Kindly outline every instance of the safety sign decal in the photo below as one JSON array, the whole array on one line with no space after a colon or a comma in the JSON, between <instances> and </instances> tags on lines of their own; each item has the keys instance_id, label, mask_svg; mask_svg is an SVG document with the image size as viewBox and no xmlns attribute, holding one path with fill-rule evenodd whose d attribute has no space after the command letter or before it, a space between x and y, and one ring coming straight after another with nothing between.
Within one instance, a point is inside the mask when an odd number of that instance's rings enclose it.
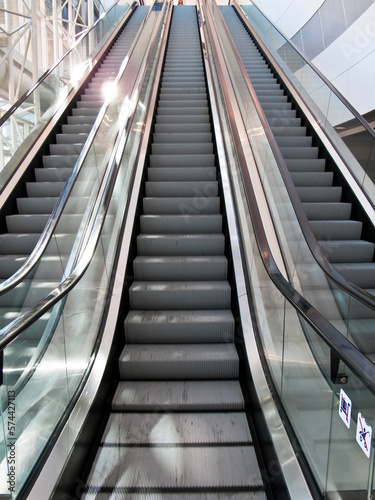
<instances>
[{"instance_id":1,"label":"safety sign decal","mask_svg":"<svg viewBox=\"0 0 375 500\"><path fill-rule=\"evenodd\" d=\"M356 435L356 439L358 443L368 458L370 458L371 449L372 441L372 428L367 423L365 419L360 412L358 415Z\"/></svg>"},{"instance_id":2,"label":"safety sign decal","mask_svg":"<svg viewBox=\"0 0 375 500\"><path fill-rule=\"evenodd\" d=\"M342 389L341 389L340 393L340 397L339 414L341 418L344 422L347 427L350 428L351 417L352 403L350 399Z\"/></svg>"}]
</instances>

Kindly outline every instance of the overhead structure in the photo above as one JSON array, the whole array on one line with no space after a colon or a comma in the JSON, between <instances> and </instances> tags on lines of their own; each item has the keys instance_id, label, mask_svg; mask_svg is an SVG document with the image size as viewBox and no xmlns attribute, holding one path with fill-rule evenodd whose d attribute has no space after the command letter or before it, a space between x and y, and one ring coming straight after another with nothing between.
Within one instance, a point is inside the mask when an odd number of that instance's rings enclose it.
<instances>
[{"instance_id":1,"label":"overhead structure","mask_svg":"<svg viewBox=\"0 0 375 500\"><path fill-rule=\"evenodd\" d=\"M0 0L0 117L4 115L23 94L28 91L43 73L53 66L81 35L91 27L102 13L107 11L100 0ZM27 130L35 124L40 114L36 108L39 103L30 103L14 116L11 125L2 131L1 139L10 150L14 152L18 145L18 137L27 134ZM6 147L2 161L3 165L7 163Z\"/></svg>"}]
</instances>

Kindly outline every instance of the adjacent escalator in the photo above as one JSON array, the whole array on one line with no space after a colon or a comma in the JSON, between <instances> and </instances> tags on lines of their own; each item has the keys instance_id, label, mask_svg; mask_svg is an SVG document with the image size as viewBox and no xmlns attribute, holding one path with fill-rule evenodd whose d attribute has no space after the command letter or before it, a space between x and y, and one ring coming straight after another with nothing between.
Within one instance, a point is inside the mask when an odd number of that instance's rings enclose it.
<instances>
[{"instance_id":1,"label":"adjacent escalator","mask_svg":"<svg viewBox=\"0 0 375 500\"><path fill-rule=\"evenodd\" d=\"M5 279L12 275L18 269L33 250L38 239L44 228L57 200L71 173L105 98L103 91L103 84L115 79L121 64L134 39L137 32L148 11L148 7L138 7L135 11L126 25L97 69L92 75L86 86L59 128L59 132L49 139L49 143L43 147L42 153L33 171L28 173L25 182L15 190L14 199L8 200L7 205L3 211L2 232L0 236L0 279Z\"/></svg>"},{"instance_id":2,"label":"adjacent escalator","mask_svg":"<svg viewBox=\"0 0 375 500\"><path fill-rule=\"evenodd\" d=\"M241 389L240 377L240 358L234 341L237 328L232 309L234 296L228 278L229 274L223 210L201 46L196 6L178 6L174 7L150 147L150 154L146 162L147 174L137 237L137 254L133 263L134 280L129 291L130 310L125 321L126 343L119 360L120 379L112 402L111 413L87 481L84 499L97 498L97 494L171 494L188 498L201 498L202 494L223 498L249 495L258 498L267 498L246 413L245 397Z\"/></svg>"},{"instance_id":3,"label":"adjacent escalator","mask_svg":"<svg viewBox=\"0 0 375 500\"><path fill-rule=\"evenodd\" d=\"M106 97L103 93L103 84L107 84L114 80L125 57L149 9L148 7L138 7L123 28L108 52L86 84L80 95L59 126L59 130L41 150L45 153L35 159L30 170L18 185L2 210L2 234L0 234L0 281L5 280L14 274L25 261L33 250L70 175ZM15 288L0 298L0 328L6 326L22 312L44 296L60 282L63 272L61 261L65 266L79 223L86 208L83 197L75 206L75 212L71 214L65 226L66 234L59 235L54 255L51 252L41 258L49 264L40 271L32 272L33 279L26 279ZM22 338L16 339L6 351L4 363L5 381L8 386L14 388L23 370L34 356L44 331L39 326L31 329ZM91 185L88 180L85 191L88 200Z\"/></svg>"},{"instance_id":4,"label":"adjacent escalator","mask_svg":"<svg viewBox=\"0 0 375 500\"><path fill-rule=\"evenodd\" d=\"M368 219L351 193L351 189L345 182L324 148L317 138L308 122L289 94L280 76L257 44L255 39L245 26L233 7L227 6L219 6L239 55L264 112L289 172L317 242L330 263L343 277L371 294L375 294L375 270L373 232L373 224ZM375 353L375 346L369 337L372 322L375 316L373 311L364 306L356 306L350 308L350 336L362 351L371 356ZM348 306L337 292L337 304L345 320L348 315Z\"/></svg>"},{"instance_id":5,"label":"adjacent escalator","mask_svg":"<svg viewBox=\"0 0 375 500\"><path fill-rule=\"evenodd\" d=\"M301 114L293 104L274 69L270 66L232 7L220 7L222 13L242 61L251 81L292 177L316 238L330 261L338 271L351 281L375 294L375 264L373 263L374 243L362 238L363 222L352 217L352 203L343 200L343 188L334 178L334 173L329 167L313 136L302 123Z\"/></svg>"}]
</instances>

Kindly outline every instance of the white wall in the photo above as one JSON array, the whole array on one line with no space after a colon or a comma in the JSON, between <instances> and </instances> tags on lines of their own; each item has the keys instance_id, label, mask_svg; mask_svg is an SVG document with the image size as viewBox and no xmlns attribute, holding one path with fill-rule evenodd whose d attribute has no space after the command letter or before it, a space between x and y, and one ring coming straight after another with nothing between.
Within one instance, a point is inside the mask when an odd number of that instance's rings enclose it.
<instances>
[{"instance_id":1,"label":"white wall","mask_svg":"<svg viewBox=\"0 0 375 500\"><path fill-rule=\"evenodd\" d=\"M375 109L375 3L336 40L323 52L320 55L313 59L313 63L323 72L342 94L347 97L357 110L362 114Z\"/></svg>"},{"instance_id":2,"label":"white wall","mask_svg":"<svg viewBox=\"0 0 375 500\"><path fill-rule=\"evenodd\" d=\"M371 5L353 22L349 20L349 13L345 16L345 8L348 8L348 2L330 1L323 5L326 0L252 0L252 3L259 7L278 27L289 39L296 35L295 39L297 44L301 41L303 49L307 55L311 54L312 61L333 84L360 113L364 114L375 109L375 2L363 2L358 3L364 10L369 3ZM306 29L305 25L322 6L322 10L315 16L313 25ZM326 39L337 29L339 36L333 36L331 41ZM336 16L332 11L333 5L340 6ZM343 25L347 21L347 26Z\"/></svg>"},{"instance_id":3,"label":"white wall","mask_svg":"<svg viewBox=\"0 0 375 500\"><path fill-rule=\"evenodd\" d=\"M253 0L252 3L258 6L262 10L264 14L272 20L284 34L290 38L310 19L324 2L324 0L310 0L306 1L300 0Z\"/></svg>"}]
</instances>

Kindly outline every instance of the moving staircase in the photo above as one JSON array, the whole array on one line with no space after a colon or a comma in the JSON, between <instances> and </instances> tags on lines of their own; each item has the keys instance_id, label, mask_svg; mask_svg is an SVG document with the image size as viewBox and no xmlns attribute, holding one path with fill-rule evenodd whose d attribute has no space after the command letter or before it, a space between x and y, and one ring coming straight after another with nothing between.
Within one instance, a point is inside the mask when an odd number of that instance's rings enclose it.
<instances>
[{"instance_id":1,"label":"moving staircase","mask_svg":"<svg viewBox=\"0 0 375 500\"><path fill-rule=\"evenodd\" d=\"M296 108L284 87L279 75L267 60L233 8L229 6L219 6L222 14L247 73L250 79L291 176L317 242L332 265L344 278L362 288L371 294L375 294L375 277L374 242L366 240L366 227L374 225L359 215L358 206L353 205L348 194L348 189L341 183L338 175L331 168L321 147L305 125L301 111ZM374 311L358 304L348 306L338 293L337 304L345 320L350 312L350 334L358 347L372 358L375 353L375 345L372 333L375 316Z\"/></svg>"},{"instance_id":2,"label":"moving staircase","mask_svg":"<svg viewBox=\"0 0 375 500\"><path fill-rule=\"evenodd\" d=\"M56 134L47 148L48 152L40 158L40 164L26 175L28 179L22 186L17 186L17 195L8 201L3 214L3 232L0 236L0 280L5 280L18 270L33 250L73 169L105 98L102 92L103 83L114 80L118 73L120 66L134 39L148 11L148 7L138 7L124 27L108 53L92 76L88 84L66 118L66 123L61 124L61 132ZM32 287L28 278L10 292L0 297L0 327L2 328L19 315L22 309L32 306L60 282L64 267L60 263L66 264L73 239L82 217L77 213L71 213L64 229L67 233L58 237L56 253L42 258L48 265L36 270ZM39 325L35 325L5 350L4 370L6 384L13 388L22 371L34 354L43 333ZM85 208L81 204L78 208L84 212ZM89 183L86 190L88 197L90 188Z\"/></svg>"},{"instance_id":3,"label":"moving staircase","mask_svg":"<svg viewBox=\"0 0 375 500\"><path fill-rule=\"evenodd\" d=\"M130 310L125 321L126 343L119 360L120 379L112 402L111 413L87 481L84 499L130 494L146 497L161 494L167 498L224 498L266 498L255 449L245 411L245 400L239 379L240 361L234 341L236 326L232 311L232 293L228 278L227 248L215 153L215 146L210 123L210 110L195 6L176 6L173 12L150 149L137 245L137 254L133 262L134 280L129 291Z\"/></svg>"}]
</instances>

